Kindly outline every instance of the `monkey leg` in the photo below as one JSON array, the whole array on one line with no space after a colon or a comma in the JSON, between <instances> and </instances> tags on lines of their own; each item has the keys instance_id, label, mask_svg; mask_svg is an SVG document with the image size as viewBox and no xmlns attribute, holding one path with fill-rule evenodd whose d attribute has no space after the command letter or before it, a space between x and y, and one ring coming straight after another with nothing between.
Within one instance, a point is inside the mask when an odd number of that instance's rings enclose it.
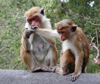
<instances>
[{"instance_id":1,"label":"monkey leg","mask_svg":"<svg viewBox=\"0 0 100 84\"><path fill-rule=\"evenodd\" d=\"M83 61L82 69L82 73L86 73L87 71L87 66L89 58L89 56L84 56Z\"/></svg>"},{"instance_id":2,"label":"monkey leg","mask_svg":"<svg viewBox=\"0 0 100 84\"><path fill-rule=\"evenodd\" d=\"M58 56L56 46L51 46L49 51L48 54L50 56L48 56L50 59L50 66L56 66L58 60Z\"/></svg>"},{"instance_id":3,"label":"monkey leg","mask_svg":"<svg viewBox=\"0 0 100 84\"><path fill-rule=\"evenodd\" d=\"M68 73L72 73L74 71L75 67L75 58L70 49L69 49L64 52L62 57L61 58L61 67L63 72L61 73L64 75Z\"/></svg>"},{"instance_id":4,"label":"monkey leg","mask_svg":"<svg viewBox=\"0 0 100 84\"><path fill-rule=\"evenodd\" d=\"M85 60L83 60L82 71L82 73L86 73L87 71L87 65L88 61L86 64Z\"/></svg>"},{"instance_id":5,"label":"monkey leg","mask_svg":"<svg viewBox=\"0 0 100 84\"><path fill-rule=\"evenodd\" d=\"M60 67L56 67L56 68L55 72L62 75L66 75L66 74L74 72L75 66L75 58L71 51L70 50L70 49L66 50L62 55L60 61Z\"/></svg>"},{"instance_id":6,"label":"monkey leg","mask_svg":"<svg viewBox=\"0 0 100 84\"><path fill-rule=\"evenodd\" d=\"M56 46L50 46L50 47L46 56L44 60L43 66L42 69L44 71L53 71L53 66L56 66L58 57L57 56L57 51Z\"/></svg>"},{"instance_id":7,"label":"monkey leg","mask_svg":"<svg viewBox=\"0 0 100 84\"><path fill-rule=\"evenodd\" d=\"M31 52L30 50L29 52L25 51L26 50L22 47L24 46L21 46L20 51L20 53L22 60L29 69L33 72L41 69L38 67L36 67L36 62L34 57Z\"/></svg>"}]
</instances>

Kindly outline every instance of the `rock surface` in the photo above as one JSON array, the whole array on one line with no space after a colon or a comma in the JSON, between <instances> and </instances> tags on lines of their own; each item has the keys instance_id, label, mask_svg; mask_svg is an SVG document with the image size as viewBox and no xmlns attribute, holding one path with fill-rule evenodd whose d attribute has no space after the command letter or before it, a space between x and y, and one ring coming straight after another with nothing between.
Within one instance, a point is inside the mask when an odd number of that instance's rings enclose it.
<instances>
[{"instance_id":1,"label":"rock surface","mask_svg":"<svg viewBox=\"0 0 100 84\"><path fill-rule=\"evenodd\" d=\"M0 69L0 84L100 84L100 74L92 74L84 73L86 74L81 74L78 79L74 82L71 81L71 74L65 75L67 76L62 76L55 73L49 72L39 72L31 73L30 71L20 70L4 70Z\"/></svg>"}]
</instances>

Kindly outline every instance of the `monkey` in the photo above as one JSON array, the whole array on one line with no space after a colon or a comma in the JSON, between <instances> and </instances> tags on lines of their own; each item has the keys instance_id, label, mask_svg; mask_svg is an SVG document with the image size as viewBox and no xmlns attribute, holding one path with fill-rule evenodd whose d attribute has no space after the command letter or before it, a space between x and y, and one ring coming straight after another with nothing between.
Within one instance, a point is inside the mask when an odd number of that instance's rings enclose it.
<instances>
[{"instance_id":1,"label":"monkey","mask_svg":"<svg viewBox=\"0 0 100 84\"><path fill-rule=\"evenodd\" d=\"M89 42L87 38L82 29L83 28L78 27L74 22L68 19L65 19L57 23L55 23L55 28L56 28L55 30L47 29L43 29L36 27L32 28L34 29L33 31L38 34L42 36L47 37L47 38L50 37L60 38L62 42L62 47L60 59L60 67L57 66L55 69L55 72L62 75L65 75L69 73L73 73L71 75L71 81L73 82L78 78L81 73L86 73L87 64L89 59Z\"/></svg>"},{"instance_id":2,"label":"monkey","mask_svg":"<svg viewBox=\"0 0 100 84\"><path fill-rule=\"evenodd\" d=\"M38 27L41 27L42 29L46 28L50 29L52 28L51 25L50 20L46 17L44 9L39 7L33 7L24 13L26 14L24 15L26 19L25 28L24 33L23 31L21 42L20 53L22 60L25 64L30 70L31 72L40 71L38 70L47 71L52 71L52 67L51 69L52 66L56 66L58 57L57 58L57 54L56 43L55 38L46 38L37 34L32 31L32 29L34 26L34 25Z\"/></svg>"}]
</instances>

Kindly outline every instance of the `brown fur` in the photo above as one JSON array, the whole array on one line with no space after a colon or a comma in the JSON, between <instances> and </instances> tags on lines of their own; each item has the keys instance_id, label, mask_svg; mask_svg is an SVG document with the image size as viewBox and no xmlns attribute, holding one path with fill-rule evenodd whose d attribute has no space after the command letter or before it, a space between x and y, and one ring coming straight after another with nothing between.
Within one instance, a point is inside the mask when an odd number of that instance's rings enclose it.
<instances>
[{"instance_id":1,"label":"brown fur","mask_svg":"<svg viewBox=\"0 0 100 84\"><path fill-rule=\"evenodd\" d=\"M24 46L21 46L20 51L21 51L20 54L23 61L30 70L32 70L31 65L31 60L29 52L27 52L26 53L25 48L22 47Z\"/></svg>"},{"instance_id":2,"label":"brown fur","mask_svg":"<svg viewBox=\"0 0 100 84\"><path fill-rule=\"evenodd\" d=\"M83 59L82 72L85 73L86 72L85 68L87 65L89 57L89 43L87 39L87 38L83 32L81 28L77 27L77 29L75 33L76 40L75 43L76 47L80 49L77 50L81 50L79 51L84 53L83 56L84 54L82 61ZM78 42L79 42L79 43L78 44ZM79 44L80 44L80 45L79 46Z\"/></svg>"},{"instance_id":3,"label":"brown fur","mask_svg":"<svg viewBox=\"0 0 100 84\"><path fill-rule=\"evenodd\" d=\"M57 23L55 23L55 28L58 29L67 28L71 27L72 24L74 24L74 22L68 19L66 20L67 19L63 20Z\"/></svg>"},{"instance_id":4,"label":"brown fur","mask_svg":"<svg viewBox=\"0 0 100 84\"><path fill-rule=\"evenodd\" d=\"M25 13L25 17L26 15L29 19L30 18L36 13L41 10L40 9L39 7L33 7L30 9L26 12Z\"/></svg>"},{"instance_id":5,"label":"brown fur","mask_svg":"<svg viewBox=\"0 0 100 84\"><path fill-rule=\"evenodd\" d=\"M70 20L66 19L64 20L63 20L55 24L56 29L57 29L60 36L61 40L65 40L65 38L70 41L71 40L77 49L79 51L76 51L76 52L78 56L78 57L69 49L64 52L62 57L61 58L60 62L62 63L60 65L61 71L61 73L59 73L63 75L71 72L75 72L72 74L72 79L70 80L75 81L82 71L84 74L86 71L86 67L88 62L89 56L89 43L86 36L85 35L82 30L82 29L76 26L75 23L74 23ZM67 33L61 33L62 31L65 32ZM75 30L72 29L74 28Z\"/></svg>"},{"instance_id":6,"label":"brown fur","mask_svg":"<svg viewBox=\"0 0 100 84\"><path fill-rule=\"evenodd\" d=\"M73 54L70 50L69 48L68 50L67 50L63 53L63 57L62 55L60 62L62 63L60 65L63 71L63 75L74 72L75 66L75 58Z\"/></svg>"}]
</instances>

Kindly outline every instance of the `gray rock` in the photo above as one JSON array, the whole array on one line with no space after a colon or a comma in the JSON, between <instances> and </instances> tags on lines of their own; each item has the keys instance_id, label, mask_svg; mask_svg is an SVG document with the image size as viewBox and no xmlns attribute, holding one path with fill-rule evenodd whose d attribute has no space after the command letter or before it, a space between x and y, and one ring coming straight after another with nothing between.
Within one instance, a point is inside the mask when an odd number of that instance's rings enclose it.
<instances>
[{"instance_id":1,"label":"gray rock","mask_svg":"<svg viewBox=\"0 0 100 84\"><path fill-rule=\"evenodd\" d=\"M55 73L49 72L39 72L31 73L30 71L20 70L4 70L0 69L0 84L100 84L100 74L94 74L84 73L83 75L83 72L75 82L72 82L71 79L71 74L70 74L63 76L59 75Z\"/></svg>"}]
</instances>

